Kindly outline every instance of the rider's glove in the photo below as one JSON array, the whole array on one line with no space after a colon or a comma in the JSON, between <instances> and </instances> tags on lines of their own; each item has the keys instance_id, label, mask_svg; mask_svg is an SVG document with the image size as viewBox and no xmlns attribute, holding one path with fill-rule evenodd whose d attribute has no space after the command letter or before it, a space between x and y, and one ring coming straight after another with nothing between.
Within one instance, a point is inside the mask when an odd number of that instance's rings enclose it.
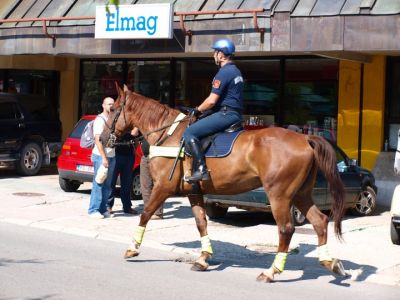
<instances>
[{"instance_id":1,"label":"rider's glove","mask_svg":"<svg viewBox=\"0 0 400 300\"><path fill-rule=\"evenodd\" d=\"M203 112L199 111L197 107L196 107L192 109L190 113L191 116L196 117L200 116L202 113Z\"/></svg>"}]
</instances>

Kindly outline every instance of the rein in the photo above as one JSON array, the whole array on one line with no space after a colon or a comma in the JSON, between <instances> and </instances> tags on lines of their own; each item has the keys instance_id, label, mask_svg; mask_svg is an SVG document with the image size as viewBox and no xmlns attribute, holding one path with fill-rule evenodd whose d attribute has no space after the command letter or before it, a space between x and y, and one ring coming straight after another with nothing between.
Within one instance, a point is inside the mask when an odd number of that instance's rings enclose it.
<instances>
[{"instance_id":1,"label":"rein","mask_svg":"<svg viewBox=\"0 0 400 300\"><path fill-rule=\"evenodd\" d=\"M155 129L144 134L147 138L150 134L161 131L165 131L166 128L170 127L175 124L191 118L191 115L186 115L186 116L180 119L176 119L173 122L156 129ZM169 133L162 138L162 136L165 134L163 133L162 133L157 141L156 140L155 146L158 146L164 142L171 134L169 134Z\"/></svg>"}]
</instances>

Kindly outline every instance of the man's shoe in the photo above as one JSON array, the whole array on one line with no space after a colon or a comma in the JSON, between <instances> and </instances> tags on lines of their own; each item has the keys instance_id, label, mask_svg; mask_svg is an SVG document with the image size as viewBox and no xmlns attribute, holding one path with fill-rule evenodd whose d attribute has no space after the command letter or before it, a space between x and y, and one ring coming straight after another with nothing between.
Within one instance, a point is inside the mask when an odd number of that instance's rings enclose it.
<instances>
[{"instance_id":1,"label":"man's shoe","mask_svg":"<svg viewBox=\"0 0 400 300\"><path fill-rule=\"evenodd\" d=\"M97 212L89 214L89 217L93 219L104 219L104 214L103 216L100 212Z\"/></svg>"},{"instance_id":2,"label":"man's shoe","mask_svg":"<svg viewBox=\"0 0 400 300\"><path fill-rule=\"evenodd\" d=\"M116 216L114 214L109 212L110 211L107 211L103 213L104 218L113 218Z\"/></svg>"},{"instance_id":3,"label":"man's shoe","mask_svg":"<svg viewBox=\"0 0 400 300\"><path fill-rule=\"evenodd\" d=\"M124 210L125 215L126 214L136 215L139 213L137 211L131 208Z\"/></svg>"},{"instance_id":4,"label":"man's shoe","mask_svg":"<svg viewBox=\"0 0 400 300\"><path fill-rule=\"evenodd\" d=\"M114 214L114 211L113 213L112 208L108 207L107 208L107 212L111 213L109 214Z\"/></svg>"}]
</instances>

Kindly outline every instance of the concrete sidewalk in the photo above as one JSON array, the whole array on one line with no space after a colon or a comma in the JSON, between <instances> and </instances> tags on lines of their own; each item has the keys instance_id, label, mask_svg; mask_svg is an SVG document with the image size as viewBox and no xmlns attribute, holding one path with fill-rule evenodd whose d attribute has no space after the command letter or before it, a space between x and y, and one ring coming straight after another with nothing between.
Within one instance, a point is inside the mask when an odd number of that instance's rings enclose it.
<instances>
[{"instance_id":1,"label":"concrete sidewalk","mask_svg":"<svg viewBox=\"0 0 400 300\"><path fill-rule=\"evenodd\" d=\"M87 215L91 184L86 183L75 193L65 193L58 187L58 176L53 171L39 176L29 177L17 177L11 172L0 169L0 190L1 200L0 221L94 238L121 242L121 257L132 236L134 230L139 221L139 216L127 216L122 213L120 201L116 198L116 218L98 220L92 220ZM355 218L346 216L342 224L345 242L341 243L334 237L331 223L328 244L333 256L341 259L345 267L353 277L347 280L365 281L400 286L400 246L396 246L391 243L389 230L390 218L388 211L383 211L373 216ZM212 240L215 253L213 260L218 261L229 261L233 264L241 264L245 261L254 268L260 268L259 272L268 267L272 263L278 240L277 229L271 216L259 213L254 213L232 210L225 219L218 222L209 221L209 234ZM199 236L188 200L182 197L175 197L167 200L165 204L165 219L150 221L146 229L142 252L147 246L176 253L187 257L198 256L200 247ZM310 224L308 224L297 228L291 243L291 254L288 258L287 269L279 278L294 276L306 271L311 277L327 273L318 264L316 249L317 238ZM142 201L133 201L133 207L140 211L144 208Z\"/></svg>"}]
</instances>

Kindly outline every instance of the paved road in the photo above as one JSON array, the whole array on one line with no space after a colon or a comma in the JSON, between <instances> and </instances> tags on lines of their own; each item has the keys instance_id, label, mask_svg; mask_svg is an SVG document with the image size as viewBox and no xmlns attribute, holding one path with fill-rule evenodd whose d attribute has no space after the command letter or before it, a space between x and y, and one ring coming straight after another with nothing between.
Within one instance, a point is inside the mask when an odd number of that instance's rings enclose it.
<instances>
[{"instance_id":1,"label":"paved road","mask_svg":"<svg viewBox=\"0 0 400 300\"><path fill-rule=\"evenodd\" d=\"M0 222L44 229L62 233L67 233L99 240L119 242L127 245L139 220L138 216L125 216L117 210L121 208L120 201L116 201L117 218L93 221L87 217L87 211L91 184L85 184L75 193L65 193L58 187L58 175L52 169L43 171L40 176L28 177L17 177L10 171L0 169ZM345 267L352 276L343 283L349 284L370 282L400 287L400 247L391 244L389 233L390 216L386 210L380 210L374 216L360 218L348 217L342 222L345 242L341 243L335 239L331 223L328 244L334 257L342 259ZM277 230L271 217L265 214L233 210L223 221L209 221L209 231L215 252L214 259L222 263L218 270L224 270L234 267L243 271L251 264L251 282L264 269L272 263L277 243ZM147 225L143 246L176 254L194 256L198 255L200 244L197 231L187 198L169 198L165 205L165 220L153 221ZM277 277L277 281L287 281L294 277L303 280L318 279L327 274L319 267L315 249L316 237L310 225L308 224L297 228L291 244L292 253L288 258L286 270L283 274ZM141 210L143 201L134 201L134 206ZM124 248L115 256L121 258Z\"/></svg>"},{"instance_id":2,"label":"paved road","mask_svg":"<svg viewBox=\"0 0 400 300\"><path fill-rule=\"evenodd\" d=\"M301 272L293 272L282 281L273 284L255 283L254 276L257 263L252 259L244 259L240 263L212 261L211 271L202 273L189 271L188 256L147 248L136 260L126 262L119 257L125 245L115 242L92 239L11 224L0 223L0 235L2 239L0 246L0 299L179 299L262 299L335 299L398 299L398 287L362 282L349 283L335 279L321 272L298 277Z\"/></svg>"}]
</instances>

